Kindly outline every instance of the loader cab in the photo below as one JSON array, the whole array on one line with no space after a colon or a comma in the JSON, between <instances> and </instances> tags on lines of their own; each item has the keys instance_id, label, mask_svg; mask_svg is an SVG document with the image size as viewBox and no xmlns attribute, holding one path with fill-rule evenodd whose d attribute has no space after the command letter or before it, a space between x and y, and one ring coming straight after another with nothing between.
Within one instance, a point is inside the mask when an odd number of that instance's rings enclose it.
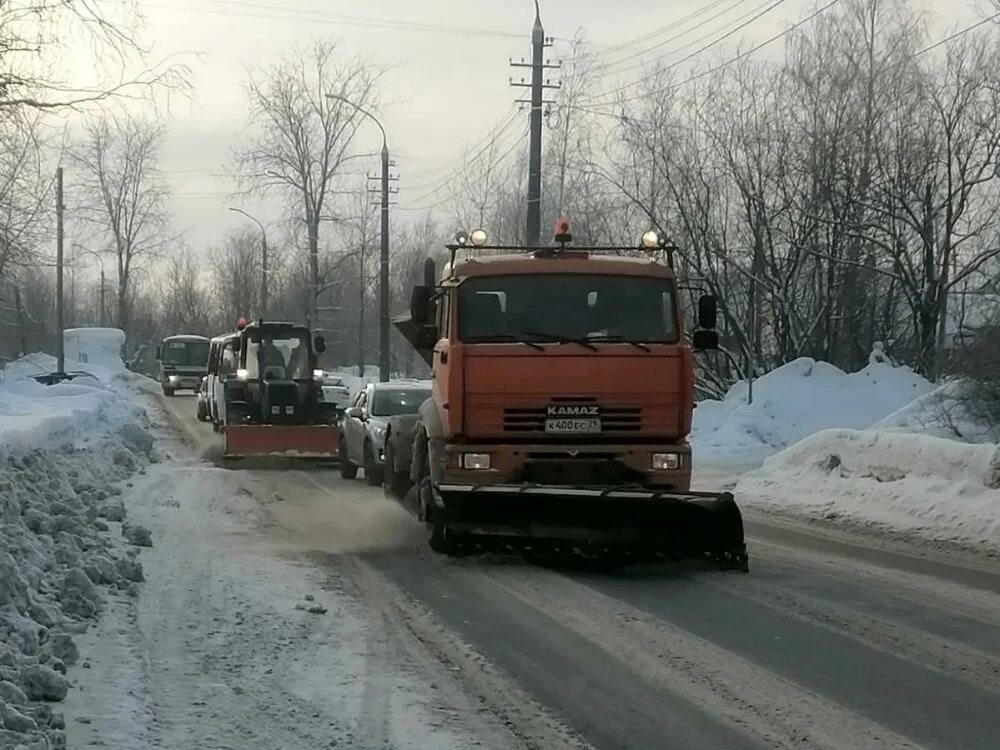
<instances>
[{"instance_id":1,"label":"loader cab","mask_svg":"<svg viewBox=\"0 0 1000 750\"><path fill-rule=\"evenodd\" d=\"M220 355L220 374L226 414L224 423L289 424L311 423L320 413L332 412L335 421L336 404L324 404L322 397L323 372L317 368L318 356L326 349L323 336L312 336L309 328L295 323L256 321L242 327L240 331L223 344Z\"/></svg>"}]
</instances>

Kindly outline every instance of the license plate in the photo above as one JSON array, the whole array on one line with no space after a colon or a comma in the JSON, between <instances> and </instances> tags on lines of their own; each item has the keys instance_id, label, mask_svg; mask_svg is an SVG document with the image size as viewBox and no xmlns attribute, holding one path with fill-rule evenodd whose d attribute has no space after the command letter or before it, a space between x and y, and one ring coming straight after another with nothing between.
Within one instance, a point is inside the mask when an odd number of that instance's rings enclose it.
<instances>
[{"instance_id":1,"label":"license plate","mask_svg":"<svg viewBox=\"0 0 1000 750\"><path fill-rule=\"evenodd\" d=\"M550 418L545 420L545 431L548 433L597 433L601 432L601 420L598 418Z\"/></svg>"}]
</instances>

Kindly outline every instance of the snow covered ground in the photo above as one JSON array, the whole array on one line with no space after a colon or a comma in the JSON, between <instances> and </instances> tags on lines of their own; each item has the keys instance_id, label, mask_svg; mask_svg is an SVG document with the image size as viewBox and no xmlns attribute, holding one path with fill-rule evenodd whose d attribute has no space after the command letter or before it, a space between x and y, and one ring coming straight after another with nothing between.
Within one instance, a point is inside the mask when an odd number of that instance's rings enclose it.
<instances>
[{"instance_id":1,"label":"snow covered ground","mask_svg":"<svg viewBox=\"0 0 1000 750\"><path fill-rule=\"evenodd\" d=\"M156 384L123 368L113 332L81 333L65 370L86 370L94 376L45 387L30 377L55 370L54 358L35 354L8 367L0 380L0 748L101 747L127 748L380 747L445 750L479 745L483 735L475 708L454 688L455 700L439 704L448 674L429 675L394 652L376 616L353 595L350 580L285 544L269 509L282 498L265 492L253 473L226 471L204 461L176 435L155 396Z\"/></svg>"},{"instance_id":2,"label":"snow covered ground","mask_svg":"<svg viewBox=\"0 0 1000 750\"><path fill-rule=\"evenodd\" d=\"M747 404L748 385L744 380L732 386L723 400L705 400L698 403L693 420L692 443L698 462L758 464L766 457L820 430L835 428L863 429L907 405L932 389L932 384L908 368L882 363L873 363L857 373L847 374L830 364L806 358L800 358L774 370L753 382L753 403Z\"/></svg>"}]
</instances>

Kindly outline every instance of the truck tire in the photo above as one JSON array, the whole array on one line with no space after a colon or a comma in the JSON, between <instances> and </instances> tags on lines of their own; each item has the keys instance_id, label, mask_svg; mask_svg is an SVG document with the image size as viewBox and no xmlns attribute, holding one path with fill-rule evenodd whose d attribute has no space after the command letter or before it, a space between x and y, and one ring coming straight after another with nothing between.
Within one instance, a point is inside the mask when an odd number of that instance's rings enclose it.
<instances>
[{"instance_id":1,"label":"truck tire","mask_svg":"<svg viewBox=\"0 0 1000 750\"><path fill-rule=\"evenodd\" d=\"M368 485L373 486L380 486L382 483L382 469L376 466L375 467L373 449L370 442L366 442L363 455L365 478Z\"/></svg>"},{"instance_id":2,"label":"truck tire","mask_svg":"<svg viewBox=\"0 0 1000 750\"><path fill-rule=\"evenodd\" d=\"M419 487L419 496L422 507L422 515L425 519L427 533L428 545L432 551L449 556L457 556L458 550L454 537L449 533L447 523L434 512L433 503L431 498L432 484L429 476L425 476Z\"/></svg>"}]
</instances>

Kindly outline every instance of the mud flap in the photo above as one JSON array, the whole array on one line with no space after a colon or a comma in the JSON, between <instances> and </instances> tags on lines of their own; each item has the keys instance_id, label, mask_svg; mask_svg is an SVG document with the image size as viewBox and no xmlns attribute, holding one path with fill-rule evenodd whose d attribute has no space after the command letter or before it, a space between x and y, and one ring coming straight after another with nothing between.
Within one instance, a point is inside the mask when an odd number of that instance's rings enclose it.
<instances>
[{"instance_id":1,"label":"mud flap","mask_svg":"<svg viewBox=\"0 0 1000 750\"><path fill-rule=\"evenodd\" d=\"M224 430L224 458L265 457L309 458L330 460L338 458L340 431L336 425L225 425Z\"/></svg>"},{"instance_id":2,"label":"mud flap","mask_svg":"<svg viewBox=\"0 0 1000 750\"><path fill-rule=\"evenodd\" d=\"M731 493L678 493L643 490L547 486L493 485L483 486L443 484L434 487L434 514L448 526L449 534L462 536L479 547L562 547L590 554L622 555L640 561L656 559L681 559L710 558L735 569L749 569L742 515Z\"/></svg>"}]
</instances>

